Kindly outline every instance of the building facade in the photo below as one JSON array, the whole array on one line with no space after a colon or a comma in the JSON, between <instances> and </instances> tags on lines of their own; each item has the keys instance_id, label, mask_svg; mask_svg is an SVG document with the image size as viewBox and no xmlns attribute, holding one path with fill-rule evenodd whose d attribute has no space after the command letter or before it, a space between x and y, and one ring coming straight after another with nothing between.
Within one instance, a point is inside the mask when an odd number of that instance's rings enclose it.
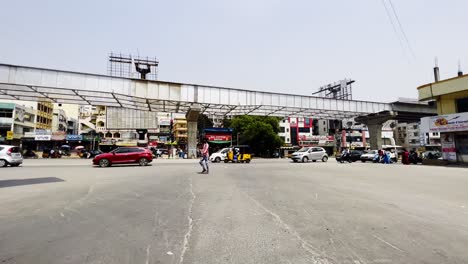
<instances>
[{"instance_id":1,"label":"building facade","mask_svg":"<svg viewBox=\"0 0 468 264\"><path fill-rule=\"evenodd\" d=\"M188 134L187 122L186 118L182 117L178 117L173 119L173 127L174 139L180 147L185 148L183 147L187 144Z\"/></svg>"},{"instance_id":2,"label":"building facade","mask_svg":"<svg viewBox=\"0 0 468 264\"><path fill-rule=\"evenodd\" d=\"M55 107L53 110L52 128L52 132L61 131L66 132L68 127L67 119L67 115L65 111L63 109Z\"/></svg>"},{"instance_id":3,"label":"building facade","mask_svg":"<svg viewBox=\"0 0 468 264\"><path fill-rule=\"evenodd\" d=\"M459 76L454 78L438 81L418 87L419 101L436 101L438 116L422 119L423 125L428 127L430 132L434 133L436 132L440 133L441 144L443 159L450 162L468 163L468 75L464 75L459 72Z\"/></svg>"},{"instance_id":4,"label":"building facade","mask_svg":"<svg viewBox=\"0 0 468 264\"><path fill-rule=\"evenodd\" d=\"M50 131L52 129L53 115L54 104L49 102L38 102L37 105L36 126L37 129L45 130L49 130Z\"/></svg>"},{"instance_id":5,"label":"building facade","mask_svg":"<svg viewBox=\"0 0 468 264\"><path fill-rule=\"evenodd\" d=\"M36 110L32 107L24 106L19 104L11 103L0 103L0 142L2 143L9 142L10 144L19 145L21 144L21 140L25 134L30 133L34 133L36 126L35 122L36 120Z\"/></svg>"},{"instance_id":6,"label":"building facade","mask_svg":"<svg viewBox=\"0 0 468 264\"><path fill-rule=\"evenodd\" d=\"M396 145L402 146L404 148L408 150L417 150L422 146L421 141L420 123L416 123L398 123L395 128L395 139Z\"/></svg>"}]
</instances>

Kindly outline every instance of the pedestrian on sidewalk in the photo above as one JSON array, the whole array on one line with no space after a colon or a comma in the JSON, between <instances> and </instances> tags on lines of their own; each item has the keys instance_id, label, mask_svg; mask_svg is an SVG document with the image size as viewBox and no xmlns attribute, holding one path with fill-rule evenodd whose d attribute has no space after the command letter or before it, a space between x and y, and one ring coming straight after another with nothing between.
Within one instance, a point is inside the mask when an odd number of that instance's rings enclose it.
<instances>
[{"instance_id":1,"label":"pedestrian on sidewalk","mask_svg":"<svg viewBox=\"0 0 468 264\"><path fill-rule=\"evenodd\" d=\"M209 156L209 145L206 139L204 139L203 142L203 144L201 152L201 157L200 162L199 162L203 169L201 173L206 174L210 173L209 172L208 160Z\"/></svg>"}]
</instances>

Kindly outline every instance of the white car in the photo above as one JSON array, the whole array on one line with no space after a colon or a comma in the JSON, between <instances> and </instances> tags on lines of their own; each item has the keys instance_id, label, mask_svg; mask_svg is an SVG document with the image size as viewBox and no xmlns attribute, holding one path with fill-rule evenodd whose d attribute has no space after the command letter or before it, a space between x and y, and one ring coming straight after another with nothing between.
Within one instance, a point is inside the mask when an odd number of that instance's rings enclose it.
<instances>
[{"instance_id":1,"label":"white car","mask_svg":"<svg viewBox=\"0 0 468 264\"><path fill-rule=\"evenodd\" d=\"M376 150L371 150L366 153L365 153L360 156L360 160L363 162L369 161L373 161L375 157L378 153L378 151Z\"/></svg>"},{"instance_id":2,"label":"white car","mask_svg":"<svg viewBox=\"0 0 468 264\"><path fill-rule=\"evenodd\" d=\"M317 160L321 160L323 162L327 162L328 158L328 156L324 148L318 147L304 147L299 150L295 152L291 155L291 159L295 162L301 161L303 162L307 162L311 161L316 162Z\"/></svg>"},{"instance_id":3,"label":"white car","mask_svg":"<svg viewBox=\"0 0 468 264\"><path fill-rule=\"evenodd\" d=\"M5 167L9 165L13 167L19 166L19 165L23 163L23 158L20 151L20 148L16 146L6 145L0 145L0 167Z\"/></svg>"},{"instance_id":4,"label":"white car","mask_svg":"<svg viewBox=\"0 0 468 264\"><path fill-rule=\"evenodd\" d=\"M218 163L225 160L228 152L229 150L229 148L224 148L216 152L211 154L209 158L210 161L213 162Z\"/></svg>"}]
</instances>

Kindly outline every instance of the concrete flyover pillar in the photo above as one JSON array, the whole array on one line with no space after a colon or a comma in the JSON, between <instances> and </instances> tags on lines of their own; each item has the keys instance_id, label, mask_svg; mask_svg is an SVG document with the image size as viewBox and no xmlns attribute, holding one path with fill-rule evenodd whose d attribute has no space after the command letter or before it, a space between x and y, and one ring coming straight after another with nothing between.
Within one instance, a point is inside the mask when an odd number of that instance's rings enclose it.
<instances>
[{"instance_id":1,"label":"concrete flyover pillar","mask_svg":"<svg viewBox=\"0 0 468 264\"><path fill-rule=\"evenodd\" d=\"M201 111L201 109L200 105L194 103L186 114L187 124L187 133L188 137L187 142L187 157L190 159L197 158L197 142L198 144L197 135L197 129L198 117Z\"/></svg>"},{"instance_id":2,"label":"concrete flyover pillar","mask_svg":"<svg viewBox=\"0 0 468 264\"><path fill-rule=\"evenodd\" d=\"M382 138L382 123L379 123L375 124L368 124L367 126L369 131L370 143L370 148L373 149L378 149L382 148L383 141Z\"/></svg>"}]
</instances>

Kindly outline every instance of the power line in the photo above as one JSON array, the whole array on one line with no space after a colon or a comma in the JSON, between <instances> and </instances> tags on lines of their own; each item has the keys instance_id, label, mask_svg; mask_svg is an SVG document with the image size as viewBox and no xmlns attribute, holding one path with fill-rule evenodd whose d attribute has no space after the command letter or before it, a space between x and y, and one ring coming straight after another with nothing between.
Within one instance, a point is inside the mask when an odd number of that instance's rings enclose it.
<instances>
[{"instance_id":1,"label":"power line","mask_svg":"<svg viewBox=\"0 0 468 264\"><path fill-rule=\"evenodd\" d=\"M415 54L409 41L401 22L394 6L392 0L388 0L388 1L390 4L392 10L396 19L403 36L409 49L413 57L415 57Z\"/></svg>"},{"instance_id":2,"label":"power line","mask_svg":"<svg viewBox=\"0 0 468 264\"><path fill-rule=\"evenodd\" d=\"M392 16L390 11L385 2L385 0L381 0L382 4L384 7L388 18L392 26L394 32L398 40L403 51L405 55L407 55L405 51L405 46L399 33Z\"/></svg>"}]
</instances>

